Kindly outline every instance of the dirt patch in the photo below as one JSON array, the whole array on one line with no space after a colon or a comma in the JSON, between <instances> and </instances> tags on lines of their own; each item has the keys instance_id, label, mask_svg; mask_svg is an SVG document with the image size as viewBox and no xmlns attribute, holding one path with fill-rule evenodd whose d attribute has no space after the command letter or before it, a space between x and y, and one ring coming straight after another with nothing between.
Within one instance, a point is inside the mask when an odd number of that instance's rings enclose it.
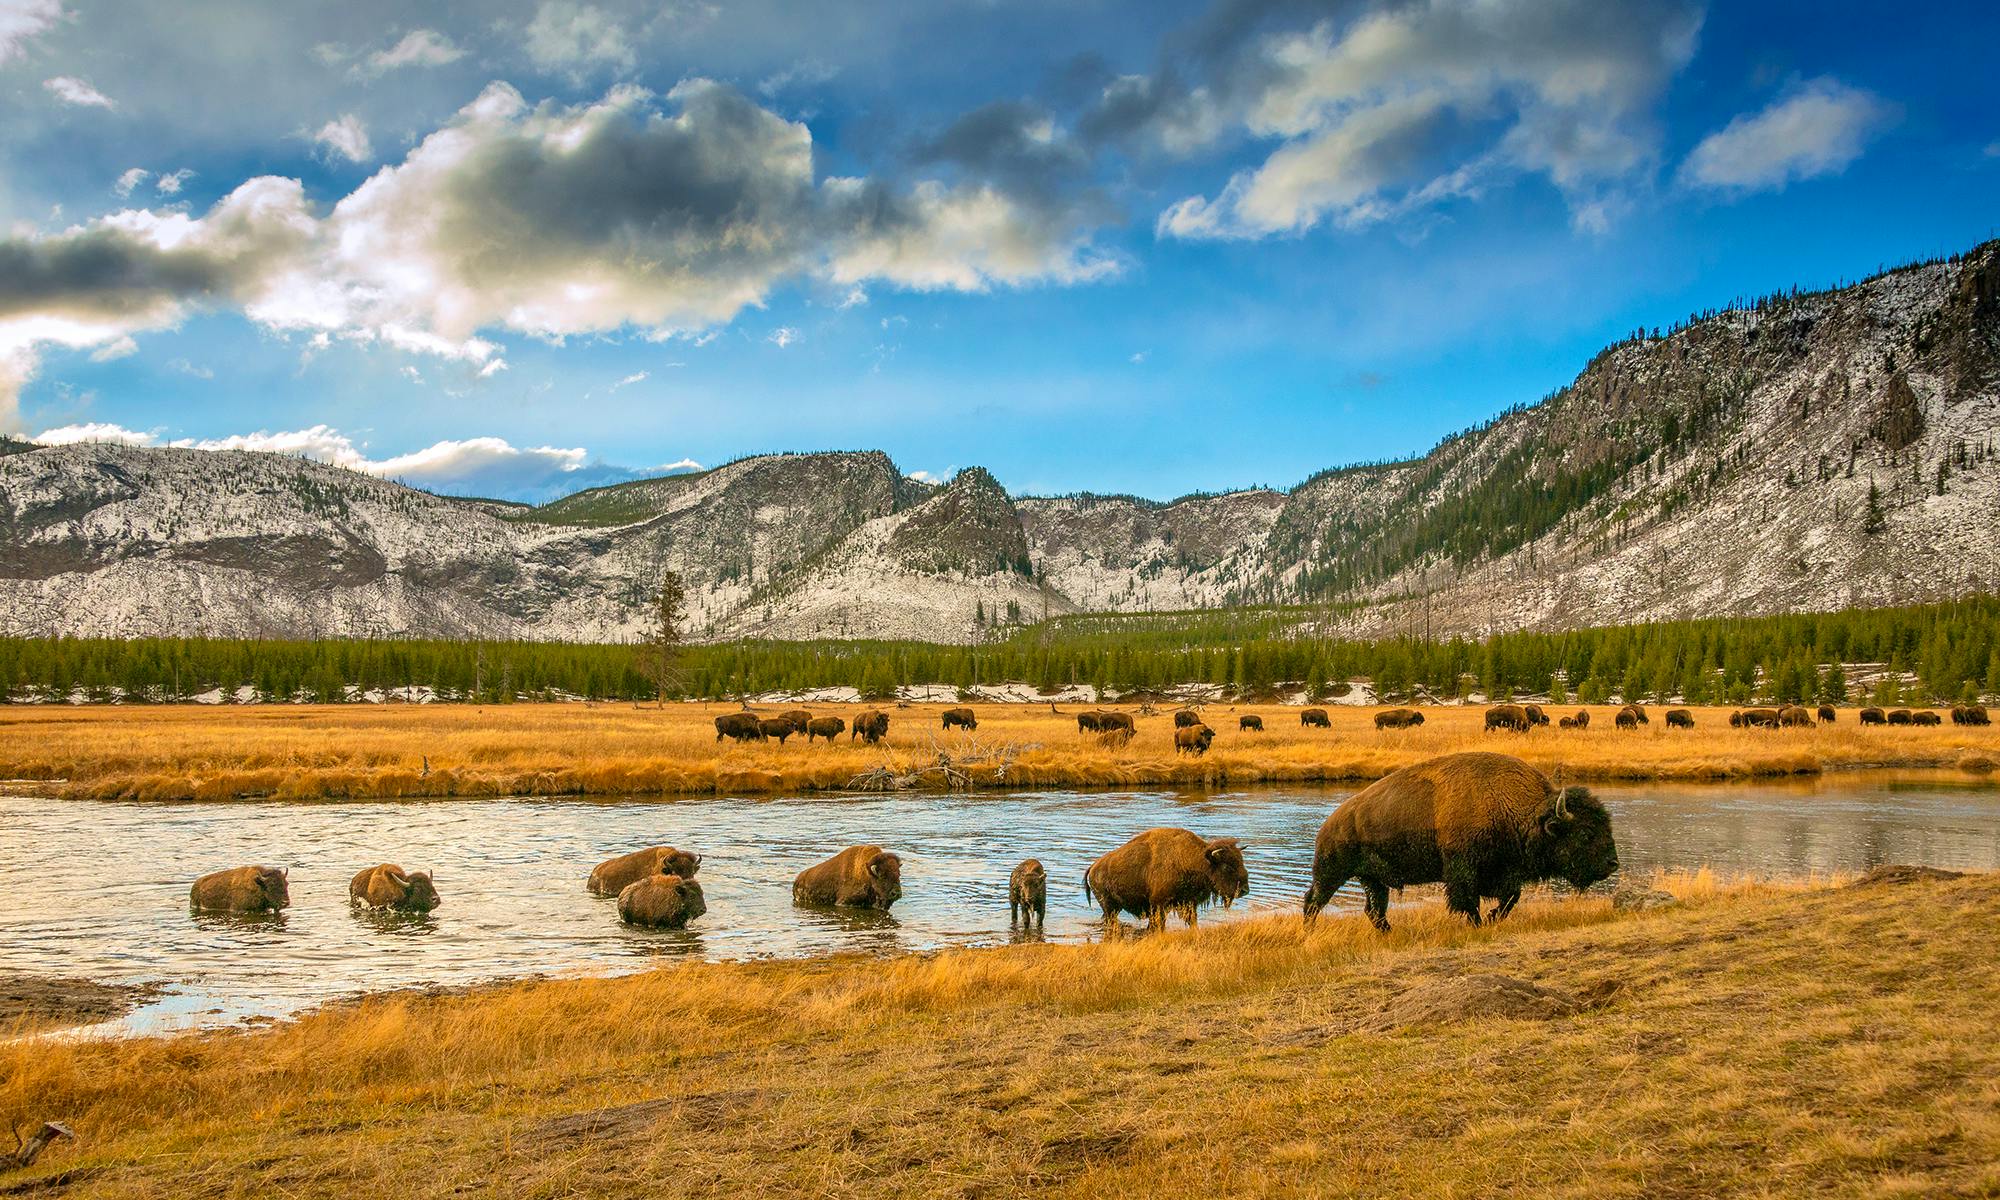
<instances>
[{"instance_id":1,"label":"dirt patch","mask_svg":"<svg viewBox=\"0 0 2000 1200\"><path fill-rule=\"evenodd\" d=\"M1903 885L1920 882L1939 882L1963 878L1964 873L1921 866L1902 864L1876 867L1848 886L1857 888L1862 887Z\"/></svg>"},{"instance_id":2,"label":"dirt patch","mask_svg":"<svg viewBox=\"0 0 2000 1200\"><path fill-rule=\"evenodd\" d=\"M1390 998L1375 1015L1360 1022L1360 1028L1378 1033L1410 1027L1478 1019L1510 1019L1549 1020L1576 1014L1583 1005L1574 995L1522 980L1494 974L1476 974L1428 980L1411 987Z\"/></svg>"},{"instance_id":3,"label":"dirt patch","mask_svg":"<svg viewBox=\"0 0 2000 1200\"><path fill-rule=\"evenodd\" d=\"M74 978L0 974L0 1029L20 1021L40 1025L69 1026L92 1024L119 1018L162 991L158 985L112 985Z\"/></svg>"},{"instance_id":4,"label":"dirt patch","mask_svg":"<svg viewBox=\"0 0 2000 1200\"><path fill-rule=\"evenodd\" d=\"M586 1138L620 1140L647 1133L669 1115L679 1115L690 1129L713 1130L753 1103L757 1093L745 1090L702 1095L676 1096L578 1112L542 1122L526 1132L523 1142L542 1144L573 1141Z\"/></svg>"}]
</instances>

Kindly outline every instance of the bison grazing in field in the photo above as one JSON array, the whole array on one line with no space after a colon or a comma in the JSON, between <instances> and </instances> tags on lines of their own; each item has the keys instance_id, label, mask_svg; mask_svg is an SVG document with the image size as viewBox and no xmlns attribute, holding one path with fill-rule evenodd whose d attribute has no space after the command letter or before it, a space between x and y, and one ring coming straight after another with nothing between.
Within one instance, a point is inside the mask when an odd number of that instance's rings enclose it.
<instances>
[{"instance_id":1,"label":"bison grazing in field","mask_svg":"<svg viewBox=\"0 0 2000 1200\"><path fill-rule=\"evenodd\" d=\"M766 739L776 739L782 744L798 730L789 718L782 717L760 719L758 723L761 731Z\"/></svg>"},{"instance_id":2,"label":"bison grazing in field","mask_svg":"<svg viewBox=\"0 0 2000 1200\"><path fill-rule=\"evenodd\" d=\"M1531 727L1531 722L1524 708L1520 705L1504 704L1491 707L1485 712L1485 732L1491 732L1497 729L1518 732L1527 732Z\"/></svg>"},{"instance_id":3,"label":"bison grazing in field","mask_svg":"<svg viewBox=\"0 0 2000 1200\"><path fill-rule=\"evenodd\" d=\"M1531 725L1536 726L1547 726L1551 723L1544 710L1538 705L1530 703L1521 706Z\"/></svg>"},{"instance_id":4,"label":"bison grazing in field","mask_svg":"<svg viewBox=\"0 0 2000 1200\"><path fill-rule=\"evenodd\" d=\"M1263 732L1264 728L1261 716L1255 715L1244 715L1239 718L1239 730L1246 731Z\"/></svg>"},{"instance_id":5,"label":"bison grazing in field","mask_svg":"<svg viewBox=\"0 0 2000 1200\"><path fill-rule=\"evenodd\" d=\"M717 731L716 741L720 742L726 737L739 742L764 741L766 736L760 719L755 713L737 712L716 717L713 722Z\"/></svg>"},{"instance_id":6,"label":"bison grazing in field","mask_svg":"<svg viewBox=\"0 0 2000 1200\"><path fill-rule=\"evenodd\" d=\"M656 928L682 929L692 920L705 914L706 908L702 887L697 881L669 873L649 875L630 884L618 893L617 906L621 919L629 924Z\"/></svg>"},{"instance_id":7,"label":"bison grazing in field","mask_svg":"<svg viewBox=\"0 0 2000 1200\"><path fill-rule=\"evenodd\" d=\"M1207 752L1215 736L1214 730L1206 725L1197 725L1192 727L1177 729L1175 735L1176 753L1187 753L1200 757Z\"/></svg>"},{"instance_id":8,"label":"bison grazing in field","mask_svg":"<svg viewBox=\"0 0 2000 1200\"><path fill-rule=\"evenodd\" d=\"M1667 728L1693 729L1695 725L1692 713L1686 708L1677 708L1667 711L1664 715L1664 722Z\"/></svg>"},{"instance_id":9,"label":"bison grazing in field","mask_svg":"<svg viewBox=\"0 0 2000 1200\"><path fill-rule=\"evenodd\" d=\"M1618 864L1608 811L1585 787L1560 788L1518 758L1486 752L1468 752L1431 759L1392 773L1342 803L1325 821L1316 840L1313 880L1304 897L1304 914L1310 922L1351 878L1360 880L1366 892L1366 912L1377 929L1387 931L1388 890L1417 884L1444 882L1448 908L1479 925L1481 896L1499 900L1489 919L1503 918L1514 907L1524 884L1560 877L1580 891L1612 875Z\"/></svg>"},{"instance_id":10,"label":"bison grazing in field","mask_svg":"<svg viewBox=\"0 0 2000 1200\"><path fill-rule=\"evenodd\" d=\"M825 738L830 744L846 727L845 721L838 717L813 718L807 725L806 730L809 744L815 738Z\"/></svg>"},{"instance_id":11,"label":"bison grazing in field","mask_svg":"<svg viewBox=\"0 0 2000 1200\"><path fill-rule=\"evenodd\" d=\"M277 912L289 906L288 878L286 870L258 865L234 868L205 875L192 884L190 896L192 908L237 913Z\"/></svg>"},{"instance_id":12,"label":"bison grazing in field","mask_svg":"<svg viewBox=\"0 0 2000 1200\"><path fill-rule=\"evenodd\" d=\"M1155 828L1140 834L1095 861L1083 877L1085 898L1098 904L1108 925L1122 912L1147 919L1153 929L1164 929L1168 913L1179 913L1188 925L1195 925L1198 907L1217 899L1226 907L1247 893L1249 880L1240 845L1235 838L1205 839L1185 829Z\"/></svg>"},{"instance_id":13,"label":"bison grazing in field","mask_svg":"<svg viewBox=\"0 0 2000 1200\"><path fill-rule=\"evenodd\" d=\"M865 710L854 717L850 733L850 741L857 737L871 744L877 743L886 736L889 725L889 715L879 710Z\"/></svg>"},{"instance_id":14,"label":"bison grazing in field","mask_svg":"<svg viewBox=\"0 0 2000 1200\"><path fill-rule=\"evenodd\" d=\"M1177 710L1173 715L1174 724L1177 729L1186 728L1202 725L1203 721L1199 713L1190 709Z\"/></svg>"},{"instance_id":15,"label":"bison grazing in field","mask_svg":"<svg viewBox=\"0 0 2000 1200\"><path fill-rule=\"evenodd\" d=\"M1573 719L1576 727L1580 729L1588 728L1591 721L1591 714L1586 710L1579 710Z\"/></svg>"},{"instance_id":16,"label":"bison grazing in field","mask_svg":"<svg viewBox=\"0 0 2000 1200\"><path fill-rule=\"evenodd\" d=\"M663 845L650 847L613 858L599 864L590 871L586 885L588 891L597 896L616 897L630 884L651 875L670 874L689 879L696 875L702 860L699 854Z\"/></svg>"},{"instance_id":17,"label":"bison grazing in field","mask_svg":"<svg viewBox=\"0 0 2000 1200\"><path fill-rule=\"evenodd\" d=\"M809 711L803 710L789 710L780 714L781 718L791 723L794 733L805 733L813 717Z\"/></svg>"},{"instance_id":18,"label":"bison grazing in field","mask_svg":"<svg viewBox=\"0 0 2000 1200\"><path fill-rule=\"evenodd\" d=\"M1075 714L1079 733L1090 732L1098 732L1102 730L1102 721L1105 714L1095 711L1086 711Z\"/></svg>"},{"instance_id":19,"label":"bison grazing in field","mask_svg":"<svg viewBox=\"0 0 2000 1200\"><path fill-rule=\"evenodd\" d=\"M1423 725L1425 719L1422 713L1410 708L1394 708L1376 714L1374 721L1375 727L1379 730L1411 728Z\"/></svg>"},{"instance_id":20,"label":"bison grazing in field","mask_svg":"<svg viewBox=\"0 0 2000 1200\"><path fill-rule=\"evenodd\" d=\"M1309 727L1330 728L1330 719L1326 710L1322 708L1308 708L1301 711L1300 716L1301 727Z\"/></svg>"},{"instance_id":21,"label":"bison grazing in field","mask_svg":"<svg viewBox=\"0 0 2000 1200\"><path fill-rule=\"evenodd\" d=\"M974 710L965 707L944 710L941 714L941 728L948 730L954 727L977 731L978 723Z\"/></svg>"},{"instance_id":22,"label":"bison grazing in field","mask_svg":"<svg viewBox=\"0 0 2000 1200\"><path fill-rule=\"evenodd\" d=\"M1649 717L1646 709L1643 705L1635 704L1626 704L1619 710L1621 714L1630 714L1637 725L1646 725L1650 723Z\"/></svg>"},{"instance_id":23,"label":"bison grazing in field","mask_svg":"<svg viewBox=\"0 0 2000 1200\"><path fill-rule=\"evenodd\" d=\"M1908 709L1897 709L1887 713L1887 725L1914 725L1913 713Z\"/></svg>"},{"instance_id":24,"label":"bison grazing in field","mask_svg":"<svg viewBox=\"0 0 2000 1200\"><path fill-rule=\"evenodd\" d=\"M1027 859L1014 868L1009 880L1010 923L1045 923L1046 909L1046 871L1038 859Z\"/></svg>"},{"instance_id":25,"label":"bison grazing in field","mask_svg":"<svg viewBox=\"0 0 2000 1200\"><path fill-rule=\"evenodd\" d=\"M427 913L440 905L442 901L428 872L406 872L395 864L383 864L360 872L350 881L350 900L375 908L383 908L412 913Z\"/></svg>"},{"instance_id":26,"label":"bison grazing in field","mask_svg":"<svg viewBox=\"0 0 2000 1200\"><path fill-rule=\"evenodd\" d=\"M1134 721L1130 714L1115 712L1099 712L1097 729L1105 733L1121 732L1128 738L1136 732Z\"/></svg>"},{"instance_id":27,"label":"bison grazing in field","mask_svg":"<svg viewBox=\"0 0 2000 1200\"><path fill-rule=\"evenodd\" d=\"M1871 706L1860 710L1858 714L1858 722L1862 725L1881 725L1886 724L1886 717L1883 709Z\"/></svg>"},{"instance_id":28,"label":"bison grazing in field","mask_svg":"<svg viewBox=\"0 0 2000 1200\"><path fill-rule=\"evenodd\" d=\"M1754 708L1740 711L1732 714L1731 725L1746 728L1756 727L1777 728L1780 724L1780 715L1779 710L1768 708Z\"/></svg>"},{"instance_id":29,"label":"bison grazing in field","mask_svg":"<svg viewBox=\"0 0 2000 1200\"><path fill-rule=\"evenodd\" d=\"M1832 705L1822 704L1817 707L1817 717L1820 723L1835 723L1837 715L1837 711Z\"/></svg>"},{"instance_id":30,"label":"bison grazing in field","mask_svg":"<svg viewBox=\"0 0 2000 1200\"><path fill-rule=\"evenodd\" d=\"M1792 728L1810 728L1816 724L1812 710L1796 705L1781 706L1778 712L1778 722L1781 727Z\"/></svg>"},{"instance_id":31,"label":"bison grazing in field","mask_svg":"<svg viewBox=\"0 0 2000 1200\"><path fill-rule=\"evenodd\" d=\"M1955 705L1951 710L1951 719L1953 724L1967 726L1983 726L1990 725L1990 715L1984 705Z\"/></svg>"},{"instance_id":32,"label":"bison grazing in field","mask_svg":"<svg viewBox=\"0 0 2000 1200\"><path fill-rule=\"evenodd\" d=\"M1942 719L1938 713L1926 710L1913 713L1911 723L1918 726L1937 726L1942 724Z\"/></svg>"},{"instance_id":33,"label":"bison grazing in field","mask_svg":"<svg viewBox=\"0 0 2000 1200\"><path fill-rule=\"evenodd\" d=\"M1616 728L1623 730L1636 730L1640 722L1638 714L1629 708L1620 708L1614 717L1614 724Z\"/></svg>"},{"instance_id":34,"label":"bison grazing in field","mask_svg":"<svg viewBox=\"0 0 2000 1200\"><path fill-rule=\"evenodd\" d=\"M1576 728L1575 719L1569 716L1565 716L1558 719L1558 727L1561 729L1572 729Z\"/></svg>"},{"instance_id":35,"label":"bison grazing in field","mask_svg":"<svg viewBox=\"0 0 2000 1200\"><path fill-rule=\"evenodd\" d=\"M886 912L902 895L900 880L900 858L876 845L860 845L847 848L831 858L800 873L794 881L793 898L795 904L863 908Z\"/></svg>"}]
</instances>

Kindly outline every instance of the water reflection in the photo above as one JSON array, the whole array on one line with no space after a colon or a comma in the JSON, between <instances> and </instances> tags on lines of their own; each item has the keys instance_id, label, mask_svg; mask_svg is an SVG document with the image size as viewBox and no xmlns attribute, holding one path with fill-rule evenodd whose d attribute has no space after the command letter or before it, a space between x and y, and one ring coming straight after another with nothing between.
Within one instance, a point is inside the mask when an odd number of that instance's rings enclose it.
<instances>
[{"instance_id":1,"label":"water reflection","mask_svg":"<svg viewBox=\"0 0 2000 1200\"><path fill-rule=\"evenodd\" d=\"M1080 876L1093 859L1147 826L1169 825L1244 839L1252 880L1250 895L1230 909L1204 912L1204 924L1272 910L1298 911L1318 825L1349 789L1292 789L1228 793L1130 792L658 802L481 800L387 803L121 805L0 796L0 829L35 829L35 838L0 837L0 884L40 902L0 910L0 972L83 975L112 982L167 982L174 990L132 1024L143 1029L278 1015L358 990L459 985L533 973L632 971L668 958L747 959L839 952L900 953L943 946L1102 938L1100 913L1081 896ZM1961 869L2000 868L2000 788L1959 777L1852 777L1719 787L1643 785L1599 788L1612 811L1625 873L1708 865L1726 874L1808 875L1906 862ZM662 842L700 850L707 913L686 931L633 929L619 921L615 901L587 896L583 880L599 860ZM876 841L903 856L904 897L890 914L793 906L792 877L843 846ZM294 907L279 915L189 914L188 881L218 867L257 861L289 866ZM436 869L448 903L430 915L351 907L346 882L360 866L387 860ZM1012 866L1032 855L1048 867L1047 929L1010 924L1007 897ZM1335 905L1358 909L1358 896L1342 895Z\"/></svg>"}]
</instances>

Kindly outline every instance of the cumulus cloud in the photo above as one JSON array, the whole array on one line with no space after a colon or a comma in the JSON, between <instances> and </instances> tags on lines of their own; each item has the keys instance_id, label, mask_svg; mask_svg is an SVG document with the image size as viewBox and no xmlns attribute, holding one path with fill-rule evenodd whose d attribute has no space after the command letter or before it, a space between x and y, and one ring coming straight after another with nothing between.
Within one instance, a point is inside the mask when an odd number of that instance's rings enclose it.
<instances>
[{"instance_id":1,"label":"cumulus cloud","mask_svg":"<svg viewBox=\"0 0 2000 1200\"><path fill-rule=\"evenodd\" d=\"M392 46L369 54L355 69L357 74L370 77L408 67L434 67L446 65L463 58L466 52L441 33L430 29L415 29L406 34ZM324 62L340 53L337 48L328 47L321 57Z\"/></svg>"},{"instance_id":2,"label":"cumulus cloud","mask_svg":"<svg viewBox=\"0 0 2000 1200\"><path fill-rule=\"evenodd\" d=\"M1882 130L1893 116L1891 107L1871 94L1827 77L1804 83L1758 113L1741 115L1697 144L1681 167L1680 179L1690 186L1742 192L1780 189L1789 183L1839 172L1861 155L1870 139Z\"/></svg>"},{"instance_id":3,"label":"cumulus cloud","mask_svg":"<svg viewBox=\"0 0 2000 1200\"><path fill-rule=\"evenodd\" d=\"M131 430L112 423L79 423L48 429L34 436L31 440L41 444L54 446L84 443L109 443L138 446L158 445L157 434Z\"/></svg>"},{"instance_id":4,"label":"cumulus cloud","mask_svg":"<svg viewBox=\"0 0 2000 1200\"><path fill-rule=\"evenodd\" d=\"M645 371L638 371L621 378L610 386L606 391L613 392L644 381L649 377L649 373Z\"/></svg>"},{"instance_id":5,"label":"cumulus cloud","mask_svg":"<svg viewBox=\"0 0 2000 1200\"><path fill-rule=\"evenodd\" d=\"M313 136L314 142L327 154L336 154L354 163L364 163L373 158L373 148L364 123L354 114L344 114L325 123Z\"/></svg>"},{"instance_id":6,"label":"cumulus cloud","mask_svg":"<svg viewBox=\"0 0 2000 1200\"><path fill-rule=\"evenodd\" d=\"M61 0L0 0L0 65L23 54L26 43L52 26L64 16Z\"/></svg>"},{"instance_id":7,"label":"cumulus cloud","mask_svg":"<svg viewBox=\"0 0 2000 1200\"><path fill-rule=\"evenodd\" d=\"M93 351L90 356L91 361L99 363L110 362L137 354L138 347L136 341L131 336L124 336Z\"/></svg>"},{"instance_id":8,"label":"cumulus cloud","mask_svg":"<svg viewBox=\"0 0 2000 1200\"><path fill-rule=\"evenodd\" d=\"M1203 83L1189 85L1186 71L1169 68L1152 77L1124 77L1106 86L1084 125L1101 136L1149 140L1172 153L1192 153L1228 132L1277 144L1261 164L1235 174L1214 197L1194 195L1172 204L1156 222L1162 236L1253 238L1297 233L1327 222L1354 227L1478 190L1510 175L1544 175L1567 196L1580 224L1609 211L1603 194L1653 161L1657 151L1651 110L1667 79L1690 59L1700 25L1700 9L1687 0L1654 0L1616 7L1588 0L1426 0L1374 7L1344 21L1327 18L1302 31L1253 27L1248 16L1283 11L1285 6L1223 5L1204 35Z\"/></svg>"},{"instance_id":9,"label":"cumulus cloud","mask_svg":"<svg viewBox=\"0 0 2000 1200\"><path fill-rule=\"evenodd\" d=\"M45 80L44 87L64 103L75 106L113 108L113 101L86 81L72 76L59 76Z\"/></svg>"},{"instance_id":10,"label":"cumulus cloud","mask_svg":"<svg viewBox=\"0 0 2000 1200\"><path fill-rule=\"evenodd\" d=\"M636 56L624 27L601 8L574 0L544 0L525 30L525 47L531 61L539 68L581 78L602 67L628 73L636 66Z\"/></svg>"},{"instance_id":11,"label":"cumulus cloud","mask_svg":"<svg viewBox=\"0 0 2000 1200\"><path fill-rule=\"evenodd\" d=\"M170 173L161 175L156 181L156 190L163 195L175 195L181 192L186 182L196 174L192 169L182 168Z\"/></svg>"},{"instance_id":12,"label":"cumulus cloud","mask_svg":"<svg viewBox=\"0 0 2000 1200\"><path fill-rule=\"evenodd\" d=\"M781 326L774 330L767 336L766 341L776 346L780 349L784 349L795 343L799 338L799 333L797 329L785 326Z\"/></svg>"},{"instance_id":13,"label":"cumulus cloud","mask_svg":"<svg viewBox=\"0 0 2000 1200\"><path fill-rule=\"evenodd\" d=\"M113 187L114 192L121 197L129 197L133 191L152 174L146 169L135 167L127 170L119 176Z\"/></svg>"}]
</instances>

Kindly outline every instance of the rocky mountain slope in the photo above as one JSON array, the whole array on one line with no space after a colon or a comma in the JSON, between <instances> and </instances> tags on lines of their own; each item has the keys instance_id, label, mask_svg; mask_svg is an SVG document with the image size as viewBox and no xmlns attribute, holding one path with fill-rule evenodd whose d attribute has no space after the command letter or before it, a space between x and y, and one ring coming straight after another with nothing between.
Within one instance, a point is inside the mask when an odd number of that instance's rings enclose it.
<instances>
[{"instance_id":1,"label":"rocky mountain slope","mask_svg":"<svg viewBox=\"0 0 2000 1200\"><path fill-rule=\"evenodd\" d=\"M2000 242L1951 261L1901 269L1841 290L1773 298L1606 349L1559 393L1447 440L1419 460L1331 470L1286 492L1255 490L1158 503L1127 497L1014 498L976 467L940 487L909 479L881 452L762 456L704 472L588 490L534 510L439 497L312 462L256 453L0 443L0 632L15 635L427 636L623 640L640 632L646 596L667 567L684 576L696 636L979 638L996 625L1082 610L1172 610L1235 603L1343 601L1326 609L1347 633L1464 633L1927 600L2000 585Z\"/></svg>"}]
</instances>

